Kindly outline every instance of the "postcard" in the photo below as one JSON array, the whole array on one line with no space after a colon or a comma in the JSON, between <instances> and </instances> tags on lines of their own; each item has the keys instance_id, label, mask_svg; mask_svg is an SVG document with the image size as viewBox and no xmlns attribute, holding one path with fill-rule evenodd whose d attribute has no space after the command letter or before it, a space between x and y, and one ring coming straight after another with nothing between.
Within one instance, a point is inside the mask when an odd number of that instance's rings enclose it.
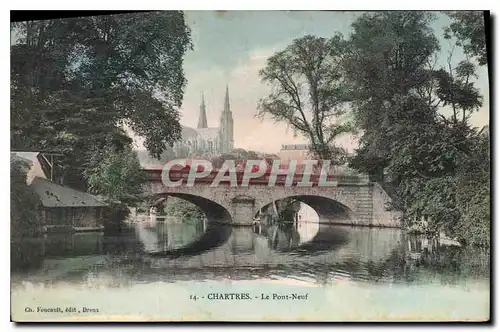
<instances>
[{"instance_id":1,"label":"postcard","mask_svg":"<svg viewBox=\"0 0 500 332\"><path fill-rule=\"evenodd\" d=\"M418 11L357 12L339 11L149 11L120 13L40 13L40 17L14 15L11 24L11 227L11 321L19 322L488 322L490 318L491 176L489 96L489 12L476 11L444 12Z\"/></svg>"}]
</instances>

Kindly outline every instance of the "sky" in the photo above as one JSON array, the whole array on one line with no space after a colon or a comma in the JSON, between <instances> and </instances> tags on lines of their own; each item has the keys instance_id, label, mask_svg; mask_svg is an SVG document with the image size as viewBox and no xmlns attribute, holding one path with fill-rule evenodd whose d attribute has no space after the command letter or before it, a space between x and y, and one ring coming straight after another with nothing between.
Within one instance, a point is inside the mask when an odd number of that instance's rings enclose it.
<instances>
[{"instance_id":1,"label":"sky","mask_svg":"<svg viewBox=\"0 0 500 332\"><path fill-rule=\"evenodd\" d=\"M188 82L181 111L181 125L196 128L202 92L204 94L207 111L208 127L218 127L223 106L226 83L229 88L231 108L234 120L234 147L262 152L273 153L279 152L281 145L308 142L302 137L295 137L292 131L283 123L277 124L268 119L263 121L255 118L258 100L268 94L268 87L262 83L257 72L264 67L268 57L283 49L296 38L309 34L328 38L338 31L347 37L351 31L351 24L361 12L304 11L185 11L186 22L192 31L193 50L187 53L184 60L184 70ZM489 123L489 103L487 67L479 67L477 85L484 98L483 106L471 119L471 123L476 126L482 126ZM450 22L447 16L439 14L433 25L436 35L440 39L442 54L438 62L444 65L451 46L449 41L442 38L443 30ZM343 137L336 143L352 151L357 145L355 137ZM453 60L456 63L464 58L460 48L456 48Z\"/></svg>"}]
</instances>

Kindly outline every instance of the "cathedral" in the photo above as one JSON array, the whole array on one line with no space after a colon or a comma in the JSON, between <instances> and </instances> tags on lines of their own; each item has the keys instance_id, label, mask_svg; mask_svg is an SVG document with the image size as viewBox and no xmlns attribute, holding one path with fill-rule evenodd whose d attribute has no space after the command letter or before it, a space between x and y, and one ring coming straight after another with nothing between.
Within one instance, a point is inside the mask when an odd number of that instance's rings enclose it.
<instances>
[{"instance_id":1,"label":"cathedral","mask_svg":"<svg viewBox=\"0 0 500 332\"><path fill-rule=\"evenodd\" d=\"M202 98L197 128L182 127L182 139L174 144L173 148L173 152L176 158L183 158L197 155L202 156L216 156L225 153L229 153L234 149L233 128L233 119L230 107L228 87L226 86L224 105L220 118L220 127L208 128L207 121L206 107L203 95Z\"/></svg>"}]
</instances>

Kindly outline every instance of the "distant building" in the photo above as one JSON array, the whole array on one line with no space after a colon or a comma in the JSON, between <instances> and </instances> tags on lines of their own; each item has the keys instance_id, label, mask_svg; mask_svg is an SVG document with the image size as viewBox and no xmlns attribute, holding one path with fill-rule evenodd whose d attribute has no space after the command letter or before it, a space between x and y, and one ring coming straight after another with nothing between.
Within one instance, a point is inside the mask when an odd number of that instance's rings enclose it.
<instances>
[{"instance_id":1,"label":"distant building","mask_svg":"<svg viewBox=\"0 0 500 332\"><path fill-rule=\"evenodd\" d=\"M292 160L296 160L299 162L306 160L310 158L310 149L308 144L290 144L288 145L283 145L279 153L280 160L284 163L287 163Z\"/></svg>"},{"instance_id":2,"label":"distant building","mask_svg":"<svg viewBox=\"0 0 500 332\"><path fill-rule=\"evenodd\" d=\"M99 230L103 229L102 222L102 217L104 210L109 205L93 195L58 184L50 180L51 167L46 157L41 152L14 152L10 155L25 162L27 166L27 180L28 190L30 190L38 196L40 202L39 211L39 217L45 231L52 231L56 230L69 231L80 231Z\"/></svg>"},{"instance_id":3,"label":"distant building","mask_svg":"<svg viewBox=\"0 0 500 332\"><path fill-rule=\"evenodd\" d=\"M309 144L286 144L288 145L283 145L279 153L279 157L281 162L281 167L286 168L292 160L297 161L297 171L303 171L305 166L301 163L306 160L317 160L311 152ZM329 169L329 173L348 174L358 174L356 172L345 165L334 165L332 164ZM321 167L319 162L317 166L313 166L313 173L319 173Z\"/></svg>"}]
</instances>

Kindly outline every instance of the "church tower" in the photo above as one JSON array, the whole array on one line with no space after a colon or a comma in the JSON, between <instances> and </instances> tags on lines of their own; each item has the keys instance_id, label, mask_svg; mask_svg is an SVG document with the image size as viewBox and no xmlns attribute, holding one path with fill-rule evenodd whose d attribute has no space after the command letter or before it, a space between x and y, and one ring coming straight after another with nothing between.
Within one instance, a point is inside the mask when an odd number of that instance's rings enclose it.
<instances>
[{"instance_id":1,"label":"church tower","mask_svg":"<svg viewBox=\"0 0 500 332\"><path fill-rule=\"evenodd\" d=\"M207 122L206 108L204 98L203 92L202 94L202 101L201 101L199 117L197 128L206 128L208 127Z\"/></svg>"},{"instance_id":2,"label":"church tower","mask_svg":"<svg viewBox=\"0 0 500 332\"><path fill-rule=\"evenodd\" d=\"M221 115L220 132L220 141L221 147L220 149L222 153L227 153L231 152L234 148L233 129L233 120L232 113L230 109L229 96L228 87L226 84L226 91L223 111Z\"/></svg>"}]
</instances>

